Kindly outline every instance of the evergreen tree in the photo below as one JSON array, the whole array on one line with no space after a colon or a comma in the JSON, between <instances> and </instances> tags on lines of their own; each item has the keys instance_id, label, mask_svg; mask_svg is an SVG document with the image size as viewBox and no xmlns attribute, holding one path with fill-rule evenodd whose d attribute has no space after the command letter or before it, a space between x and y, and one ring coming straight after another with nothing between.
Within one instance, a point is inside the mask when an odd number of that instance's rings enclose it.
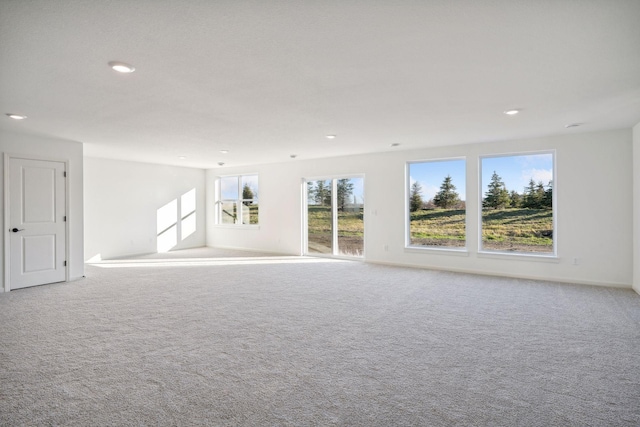
<instances>
[{"instance_id":1,"label":"evergreen tree","mask_svg":"<svg viewBox=\"0 0 640 427\"><path fill-rule=\"evenodd\" d=\"M510 193L510 207L513 208L520 208L522 205L522 196L514 190L513 189Z\"/></svg>"},{"instance_id":2,"label":"evergreen tree","mask_svg":"<svg viewBox=\"0 0 640 427\"><path fill-rule=\"evenodd\" d=\"M485 197L483 201L483 208L499 209L503 209L510 204L510 200L509 193L505 187L505 185L502 181L500 176L494 171L490 182L488 185L488 190L485 194Z\"/></svg>"},{"instance_id":3,"label":"evergreen tree","mask_svg":"<svg viewBox=\"0 0 640 427\"><path fill-rule=\"evenodd\" d=\"M531 209L537 209L536 190L536 185L532 177L527 187L525 187L523 201L523 207Z\"/></svg>"},{"instance_id":4,"label":"evergreen tree","mask_svg":"<svg viewBox=\"0 0 640 427\"><path fill-rule=\"evenodd\" d=\"M251 188L247 182L243 186L242 199L245 201L243 202L245 205L249 205L253 203L254 194L252 189Z\"/></svg>"},{"instance_id":5,"label":"evergreen tree","mask_svg":"<svg viewBox=\"0 0 640 427\"><path fill-rule=\"evenodd\" d=\"M537 209L544 209L545 207L546 190L544 184L541 182L539 182L536 187L536 193L535 197L537 204Z\"/></svg>"},{"instance_id":6,"label":"evergreen tree","mask_svg":"<svg viewBox=\"0 0 640 427\"><path fill-rule=\"evenodd\" d=\"M543 209L547 207L551 207L551 191L545 188L544 184L541 182L535 183L532 177L528 185L525 189L525 191L523 207L531 209Z\"/></svg>"},{"instance_id":7,"label":"evergreen tree","mask_svg":"<svg viewBox=\"0 0 640 427\"><path fill-rule=\"evenodd\" d=\"M422 188L419 182L415 181L411 186L410 197L410 212L414 212L418 210L422 207L423 203L422 195L421 194Z\"/></svg>"},{"instance_id":8,"label":"evergreen tree","mask_svg":"<svg viewBox=\"0 0 640 427\"><path fill-rule=\"evenodd\" d=\"M312 204L314 203L316 199L315 198L316 190L312 181L307 181L307 193L308 201L307 199L308 204Z\"/></svg>"},{"instance_id":9,"label":"evergreen tree","mask_svg":"<svg viewBox=\"0 0 640 427\"><path fill-rule=\"evenodd\" d=\"M553 200L553 181L549 181L547 188L545 191L544 196L543 203L544 201L544 207L548 208L552 208Z\"/></svg>"},{"instance_id":10,"label":"evergreen tree","mask_svg":"<svg viewBox=\"0 0 640 427\"><path fill-rule=\"evenodd\" d=\"M342 211L344 210L344 208L353 192L354 186L353 182L349 179L339 179L337 182L337 197L338 209Z\"/></svg>"},{"instance_id":11,"label":"evergreen tree","mask_svg":"<svg viewBox=\"0 0 640 427\"><path fill-rule=\"evenodd\" d=\"M439 207L445 209L450 209L455 207L460 201L459 194L455 192L456 188L452 183L452 178L448 174L441 185L440 190L434 197L434 204Z\"/></svg>"},{"instance_id":12,"label":"evergreen tree","mask_svg":"<svg viewBox=\"0 0 640 427\"><path fill-rule=\"evenodd\" d=\"M316 182L316 187L314 191L314 199L316 204L323 206L326 204L331 204L331 185L325 185L325 181L320 180Z\"/></svg>"}]
</instances>

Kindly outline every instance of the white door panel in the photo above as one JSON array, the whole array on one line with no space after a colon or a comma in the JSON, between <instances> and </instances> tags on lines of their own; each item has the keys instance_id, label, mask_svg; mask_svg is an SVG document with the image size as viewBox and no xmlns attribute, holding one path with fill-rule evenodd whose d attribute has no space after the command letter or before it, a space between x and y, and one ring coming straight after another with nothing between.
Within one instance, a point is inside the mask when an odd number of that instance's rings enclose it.
<instances>
[{"instance_id":1,"label":"white door panel","mask_svg":"<svg viewBox=\"0 0 640 427\"><path fill-rule=\"evenodd\" d=\"M66 205L65 164L60 162L14 158L9 159L9 212L10 264L10 288L15 289L66 280L65 256L66 250L66 233L65 210Z\"/></svg>"}]
</instances>

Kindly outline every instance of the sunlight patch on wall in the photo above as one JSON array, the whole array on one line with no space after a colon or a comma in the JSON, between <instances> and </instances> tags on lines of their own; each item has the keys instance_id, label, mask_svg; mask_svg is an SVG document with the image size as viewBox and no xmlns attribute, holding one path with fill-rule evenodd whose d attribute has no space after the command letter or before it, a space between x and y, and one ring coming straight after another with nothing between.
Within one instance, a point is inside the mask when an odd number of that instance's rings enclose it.
<instances>
[{"instance_id":1,"label":"sunlight patch on wall","mask_svg":"<svg viewBox=\"0 0 640 427\"><path fill-rule=\"evenodd\" d=\"M177 244L177 226L178 202L176 198L170 202L157 210L157 253L166 252L168 251Z\"/></svg>"},{"instance_id":2,"label":"sunlight patch on wall","mask_svg":"<svg viewBox=\"0 0 640 427\"><path fill-rule=\"evenodd\" d=\"M195 188L181 196L180 200L181 222L181 240L183 240L194 233L196 230L196 191Z\"/></svg>"},{"instance_id":3,"label":"sunlight patch on wall","mask_svg":"<svg viewBox=\"0 0 640 427\"><path fill-rule=\"evenodd\" d=\"M168 252L178 244L178 235L181 241L185 239L196 232L197 227L196 222L196 189L194 188L187 192L158 209L157 210L157 245L156 249L158 253Z\"/></svg>"}]
</instances>

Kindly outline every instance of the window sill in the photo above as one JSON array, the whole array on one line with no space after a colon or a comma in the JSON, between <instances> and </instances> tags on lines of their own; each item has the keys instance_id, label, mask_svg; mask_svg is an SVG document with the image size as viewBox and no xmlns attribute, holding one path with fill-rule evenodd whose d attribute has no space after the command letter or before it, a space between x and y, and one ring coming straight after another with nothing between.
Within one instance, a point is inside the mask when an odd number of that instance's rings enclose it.
<instances>
[{"instance_id":1,"label":"window sill","mask_svg":"<svg viewBox=\"0 0 640 427\"><path fill-rule=\"evenodd\" d=\"M533 253L529 254L520 252L514 253L495 251L479 251L477 255L480 258L489 258L511 260L522 260L539 262L558 263L560 262L559 258L554 254L539 254Z\"/></svg>"},{"instance_id":2,"label":"window sill","mask_svg":"<svg viewBox=\"0 0 640 427\"><path fill-rule=\"evenodd\" d=\"M435 254L444 255L463 256L468 257L469 253L466 247L460 248L443 248L428 246L406 246L404 249L405 253L431 253Z\"/></svg>"}]
</instances>

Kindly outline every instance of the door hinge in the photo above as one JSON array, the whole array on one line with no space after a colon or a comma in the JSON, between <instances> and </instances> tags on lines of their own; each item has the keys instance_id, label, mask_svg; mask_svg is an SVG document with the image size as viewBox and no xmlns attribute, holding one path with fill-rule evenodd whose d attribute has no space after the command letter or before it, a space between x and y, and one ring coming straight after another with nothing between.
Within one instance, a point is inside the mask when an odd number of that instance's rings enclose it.
<instances>
[{"instance_id":1,"label":"door hinge","mask_svg":"<svg viewBox=\"0 0 640 427\"><path fill-rule=\"evenodd\" d=\"M64 222L68 221L67 220L67 216L64 216L63 219Z\"/></svg>"},{"instance_id":2,"label":"door hinge","mask_svg":"<svg viewBox=\"0 0 640 427\"><path fill-rule=\"evenodd\" d=\"M63 175L66 179L67 175L67 172L65 171L64 170Z\"/></svg>"},{"instance_id":3,"label":"door hinge","mask_svg":"<svg viewBox=\"0 0 640 427\"><path fill-rule=\"evenodd\" d=\"M63 265L66 266L67 266L67 261L64 261Z\"/></svg>"}]
</instances>

